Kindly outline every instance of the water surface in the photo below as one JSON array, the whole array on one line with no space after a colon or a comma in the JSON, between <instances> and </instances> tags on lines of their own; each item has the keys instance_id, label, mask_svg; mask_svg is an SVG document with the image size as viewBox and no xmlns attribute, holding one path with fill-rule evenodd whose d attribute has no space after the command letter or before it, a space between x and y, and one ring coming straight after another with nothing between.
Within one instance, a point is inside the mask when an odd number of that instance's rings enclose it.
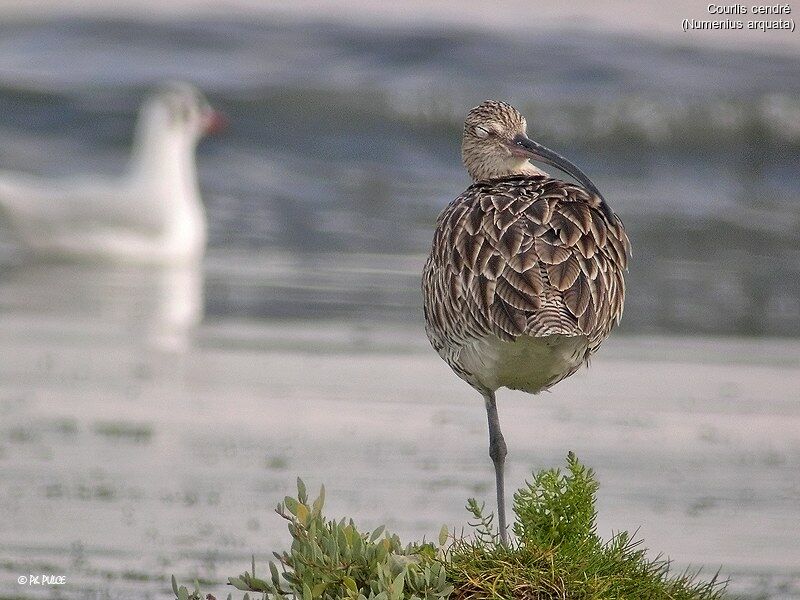
<instances>
[{"instance_id":1,"label":"water surface","mask_svg":"<svg viewBox=\"0 0 800 600\"><path fill-rule=\"evenodd\" d=\"M629 332L777 335L800 335L800 127L800 57L676 46L653 40L568 30L509 35L443 27L400 28L355 26L310 21L228 20L139 21L75 19L0 24L0 168L55 175L94 170L122 171L138 103L149 88L168 78L190 79L205 89L233 120L228 135L205 142L200 151L200 173L211 226L211 247L226 264L206 291L210 312L268 318L287 311L286 302L267 300L226 275L242 264L253 279L246 286L272 286L274 256L326 278L330 262L373 279L369 285L394 301L379 308L395 321L418 319L418 282L405 274L422 261L437 213L469 183L459 161L459 131L465 110L489 96L512 100L527 114L531 136L564 153L589 173L627 224L634 248L624 329ZM297 279L287 282L299 318L339 316L344 307ZM346 311L351 318L360 314L363 297ZM393 280L377 274L387 271L398 273Z\"/></svg>"},{"instance_id":2,"label":"water surface","mask_svg":"<svg viewBox=\"0 0 800 600\"><path fill-rule=\"evenodd\" d=\"M244 319L212 318L192 330L171 301L186 279L164 286L175 274L152 278L130 272L97 274L61 266L49 275L77 283L44 301L44 287L52 287L45 269L15 282L39 303L2 312L0 329L0 535L0 597L166 597L169 573L220 582L248 567L251 552L263 561L289 541L284 523L271 511L302 475L311 488L326 484L331 515L353 515L364 528L384 523L407 539L435 536L442 524L458 528L466 522L465 499L472 496L493 503L493 471L487 455L485 414L479 396L454 376L428 347L419 328L377 322L346 325L339 320L273 320L259 324ZM500 393L501 420L510 449L508 486L520 486L533 469L562 464L569 449L596 469L602 485L599 500L601 534L638 527L650 548L670 555L678 569L702 565L733 578L732 589L753 597L800 598L797 533L800 456L800 345L797 341L619 336L610 340L591 367L537 398L510 392ZM16 577L31 571L66 575L69 583L58 591L18 587ZM100 285L92 306L77 307L81 293Z\"/></svg>"}]
</instances>

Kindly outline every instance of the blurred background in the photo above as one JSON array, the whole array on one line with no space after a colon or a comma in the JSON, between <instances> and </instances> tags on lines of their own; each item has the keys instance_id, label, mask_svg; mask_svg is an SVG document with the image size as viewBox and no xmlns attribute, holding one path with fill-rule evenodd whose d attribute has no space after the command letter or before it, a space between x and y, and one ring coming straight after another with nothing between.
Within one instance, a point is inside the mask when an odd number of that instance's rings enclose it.
<instances>
[{"instance_id":1,"label":"blurred background","mask_svg":"<svg viewBox=\"0 0 800 600\"><path fill-rule=\"evenodd\" d=\"M331 512L371 527L384 522L408 540L465 523L464 500L472 495L493 504L493 481L482 402L429 348L423 330L419 278L438 212L470 183L460 162L460 131L466 110L487 98L509 100L527 116L529 136L565 155L589 174L626 224L633 246L624 321L591 366L540 397L500 391L501 419L509 446L508 487L519 487L532 470L562 464L569 449L599 472L601 532L639 528L647 546L672 557L677 570L703 565L731 579L730 590L742 598L800 598L800 169L800 35L784 31L681 31L682 18L709 19L704 6L685 0L677 3L573 2L569 8L529 3L401 2L391 7L339 2L132 2L123 9L98 0L67 5L0 2L0 170L55 177L94 172L122 174L128 159L137 109L149 90L166 80L192 81L231 119L227 133L200 143L197 168L209 226L208 249L201 265L162 267L35 260L0 218L0 598L169 598L168 575L204 578L224 598L222 582L286 544L289 534L271 511L302 475L311 489L325 482ZM68 577L63 587L19 586L16 576L41 572Z\"/></svg>"}]
</instances>

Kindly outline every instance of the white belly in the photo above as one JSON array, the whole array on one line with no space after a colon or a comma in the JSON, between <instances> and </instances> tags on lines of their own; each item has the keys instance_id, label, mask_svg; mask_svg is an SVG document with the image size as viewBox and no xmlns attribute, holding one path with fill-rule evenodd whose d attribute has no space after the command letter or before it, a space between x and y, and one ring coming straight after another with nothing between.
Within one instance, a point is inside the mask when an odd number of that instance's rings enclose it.
<instances>
[{"instance_id":1,"label":"white belly","mask_svg":"<svg viewBox=\"0 0 800 600\"><path fill-rule=\"evenodd\" d=\"M511 342L494 337L486 338L461 350L459 364L468 372L474 375L475 380L484 387L493 390L505 387L532 393L536 393L548 388L564 378L574 373L586 360L588 341L585 336L552 335L544 337L523 336Z\"/></svg>"}]
</instances>

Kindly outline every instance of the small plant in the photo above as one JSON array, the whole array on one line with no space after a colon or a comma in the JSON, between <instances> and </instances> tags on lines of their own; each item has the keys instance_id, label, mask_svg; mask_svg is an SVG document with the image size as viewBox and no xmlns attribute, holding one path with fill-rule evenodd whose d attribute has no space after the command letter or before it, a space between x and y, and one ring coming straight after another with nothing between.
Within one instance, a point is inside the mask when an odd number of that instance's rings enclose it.
<instances>
[{"instance_id":1,"label":"small plant","mask_svg":"<svg viewBox=\"0 0 800 600\"><path fill-rule=\"evenodd\" d=\"M449 580L455 587L450 600L483 599L577 599L717 600L724 597L724 584L715 576L708 583L697 581L696 574L684 573L674 577L669 575L669 561L659 557L649 560L640 540L635 540L626 532L620 532L605 543L596 532L596 494L599 487L592 470L581 464L572 452L568 454L566 474L558 469L544 470L534 475L533 480L514 495L515 522L513 528L515 537L506 548L499 543L499 537L493 529L491 516L485 517L474 499L466 506L476 520L471 524L477 533L474 537L455 539L448 550L446 565Z\"/></svg>"},{"instance_id":2,"label":"small plant","mask_svg":"<svg viewBox=\"0 0 800 600\"><path fill-rule=\"evenodd\" d=\"M274 554L277 561L269 561L269 577L261 579L256 576L254 560L250 571L229 579L230 584L240 590L262 594L263 598L312 600L317 599L385 600L438 600L449 596L453 587L447 582L444 564L434 544L424 543L403 546L398 536L387 533L382 525L370 533L359 532L352 520L329 521L322 513L325 495L324 486L316 499L309 503L305 484L299 478L297 498L286 497L275 511L287 521L293 541L290 551ZM197 584L192 594L184 587L178 588L173 577L173 588L179 600L199 600L203 597Z\"/></svg>"},{"instance_id":3,"label":"small plant","mask_svg":"<svg viewBox=\"0 0 800 600\"><path fill-rule=\"evenodd\" d=\"M571 451L567 457L568 474L563 474L557 469L544 470L534 475L534 480L514 494L514 512L517 517L513 527L516 537L523 542L542 547L574 546L595 548L603 543L596 533L595 525L597 514L595 508L596 496L599 486L592 471L581 464Z\"/></svg>"},{"instance_id":4,"label":"small plant","mask_svg":"<svg viewBox=\"0 0 800 600\"><path fill-rule=\"evenodd\" d=\"M507 547L501 544L491 516L472 498L466 505L474 520L470 524L471 535L450 536L443 527L437 545L429 542L406 545L380 527L372 532L360 532L352 520L330 521L323 516L324 487L315 501L309 503L304 483L298 479L298 498L287 497L275 510L287 523L293 539L291 550L274 554L276 560L268 563L269 577L257 578L254 559L250 571L229 579L229 584L245 592L243 600L250 600L250 593L258 593L263 600L347 600L610 599L716 600L724 597L724 584L715 577L708 583L698 582L695 574L669 575L669 562L658 557L649 561L644 548L625 531L606 542L597 535L595 502L598 485L592 470L584 467L572 453L567 455L567 471L543 470L514 495L514 537ZM197 582L193 592L178 586L173 576L173 590L178 600L204 600Z\"/></svg>"}]
</instances>

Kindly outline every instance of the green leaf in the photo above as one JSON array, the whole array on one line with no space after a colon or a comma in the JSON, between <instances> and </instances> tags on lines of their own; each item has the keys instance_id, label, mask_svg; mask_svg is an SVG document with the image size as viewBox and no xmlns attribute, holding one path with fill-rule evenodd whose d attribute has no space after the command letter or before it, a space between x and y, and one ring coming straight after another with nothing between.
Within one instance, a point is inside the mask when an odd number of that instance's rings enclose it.
<instances>
[{"instance_id":1,"label":"green leaf","mask_svg":"<svg viewBox=\"0 0 800 600\"><path fill-rule=\"evenodd\" d=\"M398 599L401 597L404 588L405 578L405 571L401 571L400 573L394 580L391 587L391 593L393 598Z\"/></svg>"},{"instance_id":2,"label":"green leaf","mask_svg":"<svg viewBox=\"0 0 800 600\"><path fill-rule=\"evenodd\" d=\"M302 600L313 600L313 596L310 588L307 583L303 583L303 585Z\"/></svg>"},{"instance_id":3,"label":"green leaf","mask_svg":"<svg viewBox=\"0 0 800 600\"><path fill-rule=\"evenodd\" d=\"M255 578L251 578L248 583L251 590L261 591L265 592L270 590L269 584L265 581L261 579Z\"/></svg>"},{"instance_id":4,"label":"green leaf","mask_svg":"<svg viewBox=\"0 0 800 600\"><path fill-rule=\"evenodd\" d=\"M171 582L173 591L176 597L178 596L178 588L176 578L174 574L171 577Z\"/></svg>"},{"instance_id":5,"label":"green leaf","mask_svg":"<svg viewBox=\"0 0 800 600\"><path fill-rule=\"evenodd\" d=\"M353 578L349 576L345 576L342 581L346 588L355 593L359 592L358 591L357 584Z\"/></svg>"},{"instance_id":6,"label":"green leaf","mask_svg":"<svg viewBox=\"0 0 800 600\"><path fill-rule=\"evenodd\" d=\"M228 577L228 583L233 586L237 589L243 591L248 591L250 588L241 578L237 577Z\"/></svg>"},{"instance_id":7,"label":"green leaf","mask_svg":"<svg viewBox=\"0 0 800 600\"><path fill-rule=\"evenodd\" d=\"M385 526L381 525L374 530L369 538L370 542L374 542L375 541L382 535L385 530Z\"/></svg>"},{"instance_id":8,"label":"green leaf","mask_svg":"<svg viewBox=\"0 0 800 600\"><path fill-rule=\"evenodd\" d=\"M284 500L284 504L287 510L292 514L296 516L297 514L297 508L299 504L297 500L288 496L286 496Z\"/></svg>"},{"instance_id":9,"label":"green leaf","mask_svg":"<svg viewBox=\"0 0 800 600\"><path fill-rule=\"evenodd\" d=\"M307 498L307 492L306 487L302 479L298 477L297 480L298 500L303 503L305 503Z\"/></svg>"},{"instance_id":10,"label":"green leaf","mask_svg":"<svg viewBox=\"0 0 800 600\"><path fill-rule=\"evenodd\" d=\"M308 525L310 513L308 508L305 504L299 503L296 508L296 514L298 521L304 526Z\"/></svg>"},{"instance_id":11,"label":"green leaf","mask_svg":"<svg viewBox=\"0 0 800 600\"><path fill-rule=\"evenodd\" d=\"M447 541L449 533L446 525L443 525L440 530L439 535L438 541L440 546L444 546Z\"/></svg>"},{"instance_id":12,"label":"green leaf","mask_svg":"<svg viewBox=\"0 0 800 600\"><path fill-rule=\"evenodd\" d=\"M320 489L319 495L313 503L312 508L312 512L315 517L320 515L324 506L325 498L325 488L323 484Z\"/></svg>"},{"instance_id":13,"label":"green leaf","mask_svg":"<svg viewBox=\"0 0 800 600\"><path fill-rule=\"evenodd\" d=\"M315 585L312 590L312 594L314 598L320 598L327 587L329 583L325 582L320 582Z\"/></svg>"},{"instance_id":14,"label":"green leaf","mask_svg":"<svg viewBox=\"0 0 800 600\"><path fill-rule=\"evenodd\" d=\"M271 575L272 581L276 587L280 585L280 579L278 570L276 566L273 561L269 561L269 567Z\"/></svg>"}]
</instances>

